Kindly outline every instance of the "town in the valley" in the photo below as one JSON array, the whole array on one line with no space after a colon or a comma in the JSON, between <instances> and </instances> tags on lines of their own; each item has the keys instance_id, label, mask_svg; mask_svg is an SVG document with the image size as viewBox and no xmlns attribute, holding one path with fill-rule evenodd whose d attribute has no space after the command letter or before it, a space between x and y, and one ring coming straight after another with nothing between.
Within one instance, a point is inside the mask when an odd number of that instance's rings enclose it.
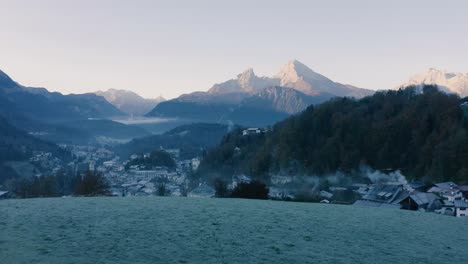
<instances>
[{"instance_id":1,"label":"town in the valley","mask_svg":"<svg viewBox=\"0 0 468 264\"><path fill-rule=\"evenodd\" d=\"M141 164L137 162L149 158L151 153L133 154L126 160L122 159L108 148L92 146L60 145L64 149L72 153L73 161L66 164L50 153L44 152L35 152L26 165L16 165L23 172L28 169L35 177L57 174L64 170L76 175L83 175L87 172L99 173L103 176L110 188L112 196L173 196L196 197L216 197L216 190L211 184L203 182L195 185L190 184L190 177L198 168L202 158L180 159L180 149L165 149L161 147L158 151L167 153L176 162L174 167ZM367 182L354 183L324 180L308 186L306 192L313 199L304 200L304 187L301 191L297 187L303 177L287 175L273 175L268 184L269 198L273 200L304 201L309 201L327 204L345 204L355 206L392 209L402 209L429 212L450 216L463 217L468 218L468 185L458 185L454 182L443 182L432 184L427 184L421 181L407 182L399 171L391 170L387 174L380 172L381 177ZM233 175L231 182L227 182L227 188L232 190L238 183L250 183L253 179L247 175ZM264 133L260 128L250 128L243 131L243 136ZM0 189L0 198L14 197L8 191Z\"/></svg>"}]
</instances>

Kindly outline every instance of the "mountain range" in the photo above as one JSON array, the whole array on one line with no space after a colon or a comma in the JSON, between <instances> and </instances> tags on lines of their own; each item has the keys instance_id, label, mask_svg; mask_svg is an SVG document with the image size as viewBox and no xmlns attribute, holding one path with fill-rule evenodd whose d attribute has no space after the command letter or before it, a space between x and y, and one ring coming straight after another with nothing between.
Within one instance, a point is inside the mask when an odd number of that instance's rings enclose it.
<instances>
[{"instance_id":1,"label":"mountain range","mask_svg":"<svg viewBox=\"0 0 468 264\"><path fill-rule=\"evenodd\" d=\"M108 91L99 91L95 92L95 94L103 97L110 103L116 107L121 111L129 115L142 116L146 114L155 107L158 103L165 101L164 97L160 97L153 99L146 99L131 91L126 90L110 89L106 90Z\"/></svg>"},{"instance_id":2,"label":"mountain range","mask_svg":"<svg viewBox=\"0 0 468 264\"><path fill-rule=\"evenodd\" d=\"M0 114L7 117L10 116L15 118L22 117L49 122L50 121L55 121L75 119L98 118L107 118L115 116L122 116L126 115L102 97L91 93L83 94L74 94L66 95L56 92L50 92L44 88L25 87L12 80L8 75L0 70Z\"/></svg>"},{"instance_id":3,"label":"mountain range","mask_svg":"<svg viewBox=\"0 0 468 264\"><path fill-rule=\"evenodd\" d=\"M103 97L92 93L64 95L57 92L50 92L44 88L25 87L16 82L5 73L0 70L0 117L4 117L8 123L23 131L28 132L42 139L60 143L73 143L86 144L94 141L99 137L112 138L120 140L128 140L134 137L148 135L147 131L141 128L128 126L109 120L114 117L124 117L128 115L110 103Z\"/></svg>"},{"instance_id":4,"label":"mountain range","mask_svg":"<svg viewBox=\"0 0 468 264\"><path fill-rule=\"evenodd\" d=\"M451 71L439 70L434 68L430 68L425 72L417 74L413 76L405 83L398 87L404 87L412 85L416 85L419 86L423 84L428 84L426 85L435 84L443 91L458 94L459 96L464 97L468 96L468 73L450 72Z\"/></svg>"},{"instance_id":5,"label":"mountain range","mask_svg":"<svg viewBox=\"0 0 468 264\"><path fill-rule=\"evenodd\" d=\"M114 117L125 117L129 115L144 115L153 117L176 118L178 124L198 122L236 124L247 126L268 126L304 110L310 105L317 105L335 97L351 97L360 98L373 94L374 91L335 82L309 68L298 60L292 60L282 67L278 73L270 77L256 75L253 69L248 69L233 79L213 85L207 92L196 92L182 95L175 99L166 101L162 98L146 99L130 91L112 89L93 93L64 95L57 92L50 92L44 88L26 87L16 82L5 73L0 70L0 113L11 125L44 139L56 142L83 143L93 141L98 137L112 138L125 141L137 136L144 136L149 134L146 127L127 126L108 120ZM437 84L443 91L454 93L464 97L468 95L468 74L444 71L431 68L425 72L414 76L403 85Z\"/></svg>"},{"instance_id":6,"label":"mountain range","mask_svg":"<svg viewBox=\"0 0 468 264\"><path fill-rule=\"evenodd\" d=\"M372 94L374 91L342 84L335 82L324 76L316 72L297 60L292 60L282 67L278 73L271 77L258 77L251 68L238 75L236 79L232 79L220 84L216 84L207 92L212 95L223 94L238 93L251 94L255 94L260 92L267 87L276 86L294 89L310 96L314 96L323 93L330 94L341 97L353 97L360 98Z\"/></svg>"},{"instance_id":7,"label":"mountain range","mask_svg":"<svg viewBox=\"0 0 468 264\"><path fill-rule=\"evenodd\" d=\"M198 92L182 95L178 98L160 103L146 116L166 117L192 119L197 118L202 121L209 122L231 122L244 125L268 125L301 111L312 104L318 104L335 97L351 97L360 98L373 94L373 90L364 89L335 82L324 76L315 72L302 63L294 59L280 69L279 73L271 77L258 77L251 68L240 74L235 78L222 83L216 84L206 92Z\"/></svg>"}]
</instances>

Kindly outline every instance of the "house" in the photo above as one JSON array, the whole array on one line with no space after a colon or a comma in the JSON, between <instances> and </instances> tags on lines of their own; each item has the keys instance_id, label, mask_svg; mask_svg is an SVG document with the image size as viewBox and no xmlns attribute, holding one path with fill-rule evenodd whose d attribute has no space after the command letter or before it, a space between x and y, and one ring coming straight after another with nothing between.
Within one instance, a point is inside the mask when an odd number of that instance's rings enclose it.
<instances>
[{"instance_id":1,"label":"house","mask_svg":"<svg viewBox=\"0 0 468 264\"><path fill-rule=\"evenodd\" d=\"M461 192L465 199L468 199L468 185L464 185L462 186L458 186L458 190Z\"/></svg>"},{"instance_id":2,"label":"house","mask_svg":"<svg viewBox=\"0 0 468 264\"><path fill-rule=\"evenodd\" d=\"M458 185L453 182L449 181L451 182L446 182L438 183L434 184L434 187L437 187L443 189L452 189L457 187Z\"/></svg>"},{"instance_id":3,"label":"house","mask_svg":"<svg viewBox=\"0 0 468 264\"><path fill-rule=\"evenodd\" d=\"M109 168L115 166L117 164L116 161L112 160L111 161L107 161L103 162L103 166Z\"/></svg>"},{"instance_id":4,"label":"house","mask_svg":"<svg viewBox=\"0 0 468 264\"><path fill-rule=\"evenodd\" d=\"M455 211L454 207L441 207L443 208L433 211L436 213L449 216L454 216L455 214L454 210Z\"/></svg>"},{"instance_id":5,"label":"house","mask_svg":"<svg viewBox=\"0 0 468 264\"><path fill-rule=\"evenodd\" d=\"M413 181L409 183L408 184L410 188L411 186L411 189L421 192L427 191L426 190L428 186L423 182L421 181Z\"/></svg>"},{"instance_id":6,"label":"house","mask_svg":"<svg viewBox=\"0 0 468 264\"><path fill-rule=\"evenodd\" d=\"M454 202L455 200L459 200L463 198L463 195L456 184L452 182L444 182L442 183L437 183L432 186L428 191L429 193L433 193L437 194L442 197L446 200L450 202Z\"/></svg>"},{"instance_id":7,"label":"house","mask_svg":"<svg viewBox=\"0 0 468 264\"><path fill-rule=\"evenodd\" d=\"M369 186L366 184L353 184L351 187L354 192L358 193L361 197L367 194L369 190Z\"/></svg>"},{"instance_id":8,"label":"house","mask_svg":"<svg viewBox=\"0 0 468 264\"><path fill-rule=\"evenodd\" d=\"M403 185L399 184L381 184L375 186L368 191L362 198L362 199L355 202L354 205L360 206L373 207L378 207L395 208L399 209L401 207L400 202L405 199L409 196L409 192L403 188Z\"/></svg>"},{"instance_id":9,"label":"house","mask_svg":"<svg viewBox=\"0 0 468 264\"><path fill-rule=\"evenodd\" d=\"M10 198L10 193L7 191L0 191L0 199L5 199Z\"/></svg>"},{"instance_id":10,"label":"house","mask_svg":"<svg viewBox=\"0 0 468 264\"><path fill-rule=\"evenodd\" d=\"M275 200L290 200L294 199L294 195L290 194L288 190L278 188L274 187L270 187L268 196L272 199Z\"/></svg>"},{"instance_id":11,"label":"house","mask_svg":"<svg viewBox=\"0 0 468 264\"><path fill-rule=\"evenodd\" d=\"M454 202L455 212L455 216L458 217L468 217L468 202L465 200L455 200Z\"/></svg>"},{"instance_id":12,"label":"house","mask_svg":"<svg viewBox=\"0 0 468 264\"><path fill-rule=\"evenodd\" d=\"M244 130L243 129L242 135L245 136L250 135L261 134L262 132L262 130L258 128L249 128Z\"/></svg>"},{"instance_id":13,"label":"house","mask_svg":"<svg viewBox=\"0 0 468 264\"><path fill-rule=\"evenodd\" d=\"M215 189L205 183L204 183L202 184L201 184L190 192L189 192L187 196L189 197L206 198L210 198L215 196Z\"/></svg>"},{"instance_id":14,"label":"house","mask_svg":"<svg viewBox=\"0 0 468 264\"><path fill-rule=\"evenodd\" d=\"M436 195L432 193L418 192L414 192L406 198L401 201L400 202L401 207L402 209L411 210L422 210L433 211L442 208L442 202L441 202L439 197Z\"/></svg>"}]
</instances>

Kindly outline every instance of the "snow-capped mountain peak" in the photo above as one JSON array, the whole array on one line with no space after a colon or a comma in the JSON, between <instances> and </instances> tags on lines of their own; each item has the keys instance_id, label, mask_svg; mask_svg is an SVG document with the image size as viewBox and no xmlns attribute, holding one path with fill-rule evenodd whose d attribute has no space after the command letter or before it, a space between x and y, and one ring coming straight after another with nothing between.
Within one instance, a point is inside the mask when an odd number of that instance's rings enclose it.
<instances>
[{"instance_id":1,"label":"snow-capped mountain peak","mask_svg":"<svg viewBox=\"0 0 468 264\"><path fill-rule=\"evenodd\" d=\"M257 77L254 72L252 68L249 68L242 73L237 76L237 78L238 82L243 89L243 90L250 91L255 89L252 86L255 81Z\"/></svg>"},{"instance_id":2,"label":"snow-capped mountain peak","mask_svg":"<svg viewBox=\"0 0 468 264\"><path fill-rule=\"evenodd\" d=\"M409 81L403 84L402 87L413 85L430 84L434 84L439 86L442 90L458 94L460 96L464 97L468 96L468 74L466 73L452 72L433 68L429 68L428 70L422 73L412 76Z\"/></svg>"},{"instance_id":3,"label":"snow-capped mountain peak","mask_svg":"<svg viewBox=\"0 0 468 264\"><path fill-rule=\"evenodd\" d=\"M146 99L131 91L115 89L111 88L106 91L98 91L94 94L104 97L107 101L115 106L120 110L128 114L140 116L145 114L155 107L159 103L166 100L161 97L154 99Z\"/></svg>"},{"instance_id":4,"label":"snow-capped mountain peak","mask_svg":"<svg viewBox=\"0 0 468 264\"><path fill-rule=\"evenodd\" d=\"M216 84L209 90L209 94L220 94L235 93L254 94L268 87L275 86L280 86L294 89L308 95L316 95L324 92L338 96L350 96L361 97L373 93L373 91L356 88L334 82L322 75L316 72L297 60L291 60L280 69L279 73L271 77L262 77L256 76L252 68L250 68L238 75L236 79L232 79L222 83Z\"/></svg>"},{"instance_id":5,"label":"snow-capped mountain peak","mask_svg":"<svg viewBox=\"0 0 468 264\"><path fill-rule=\"evenodd\" d=\"M238 74L236 79L232 79L222 83L216 84L208 91L212 94L227 93L248 93L250 94L258 92L262 89L266 87L275 85L279 84L278 80L272 78L264 77L260 77L256 76L252 68L249 68L240 74Z\"/></svg>"},{"instance_id":6,"label":"snow-capped mountain peak","mask_svg":"<svg viewBox=\"0 0 468 264\"><path fill-rule=\"evenodd\" d=\"M279 73L274 76L280 79L282 85L289 83L294 83L300 80L305 80L326 81L330 81L329 79L315 72L304 64L296 60L291 60L285 65L281 68Z\"/></svg>"}]
</instances>

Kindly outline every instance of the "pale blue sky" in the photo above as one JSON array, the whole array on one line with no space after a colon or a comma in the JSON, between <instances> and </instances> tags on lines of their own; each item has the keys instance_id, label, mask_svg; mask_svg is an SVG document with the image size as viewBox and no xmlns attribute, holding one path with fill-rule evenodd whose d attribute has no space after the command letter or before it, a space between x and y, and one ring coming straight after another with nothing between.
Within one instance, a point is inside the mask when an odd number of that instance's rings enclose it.
<instances>
[{"instance_id":1,"label":"pale blue sky","mask_svg":"<svg viewBox=\"0 0 468 264\"><path fill-rule=\"evenodd\" d=\"M412 1L406 0L374 1L273 1L235 0L160 1L48 0L0 0L0 68L20 83L30 86L42 86L55 91L80 93L113 88L132 90L146 97L155 97L161 94L169 98L196 90L206 90L214 84L234 77L248 67L253 67L258 75L272 75L290 59L298 59L316 71L336 81L373 89L392 88L405 81L410 76L431 67L468 73L468 1Z\"/></svg>"}]
</instances>

